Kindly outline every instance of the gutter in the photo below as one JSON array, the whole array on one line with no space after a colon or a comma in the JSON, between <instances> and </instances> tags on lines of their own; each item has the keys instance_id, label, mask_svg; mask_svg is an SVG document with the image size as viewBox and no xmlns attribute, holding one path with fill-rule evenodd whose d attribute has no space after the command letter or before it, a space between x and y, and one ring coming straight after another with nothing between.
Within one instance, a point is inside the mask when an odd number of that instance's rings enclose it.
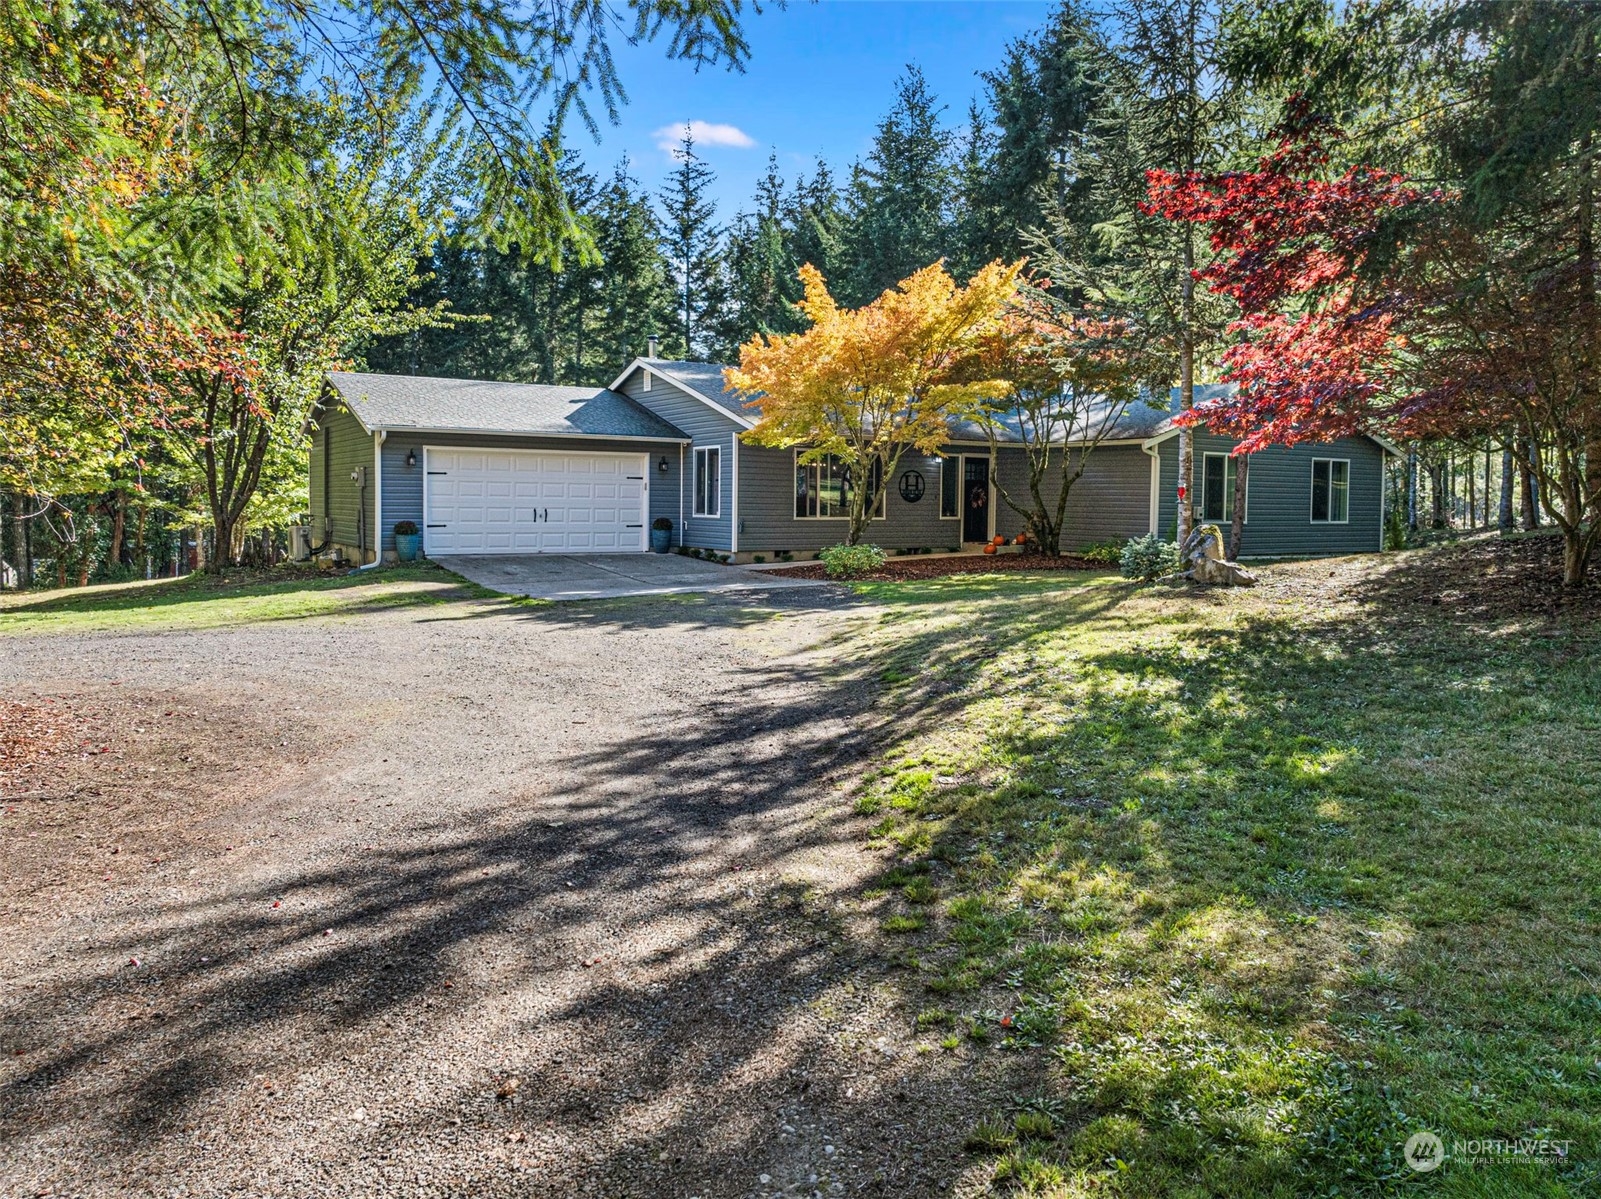
<instances>
[{"instance_id":1,"label":"gutter","mask_svg":"<svg viewBox=\"0 0 1601 1199\"><path fill-rule=\"evenodd\" d=\"M379 429L373 432L374 444L374 561L363 565L358 569L366 571L382 564L382 467L381 448L387 436L387 430Z\"/></svg>"}]
</instances>

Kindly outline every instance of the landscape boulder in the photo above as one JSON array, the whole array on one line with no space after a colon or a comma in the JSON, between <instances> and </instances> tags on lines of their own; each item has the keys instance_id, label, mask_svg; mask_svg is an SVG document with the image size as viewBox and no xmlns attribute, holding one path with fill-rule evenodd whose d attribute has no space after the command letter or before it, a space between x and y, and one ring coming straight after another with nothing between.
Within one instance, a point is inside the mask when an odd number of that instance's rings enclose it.
<instances>
[{"instance_id":1,"label":"landscape boulder","mask_svg":"<svg viewBox=\"0 0 1601 1199\"><path fill-rule=\"evenodd\" d=\"M1204 524L1194 529L1181 547L1180 564L1184 569L1181 576L1194 582L1216 586L1253 586L1257 581L1256 577L1235 562L1228 561L1225 557L1222 534L1216 525Z\"/></svg>"}]
</instances>

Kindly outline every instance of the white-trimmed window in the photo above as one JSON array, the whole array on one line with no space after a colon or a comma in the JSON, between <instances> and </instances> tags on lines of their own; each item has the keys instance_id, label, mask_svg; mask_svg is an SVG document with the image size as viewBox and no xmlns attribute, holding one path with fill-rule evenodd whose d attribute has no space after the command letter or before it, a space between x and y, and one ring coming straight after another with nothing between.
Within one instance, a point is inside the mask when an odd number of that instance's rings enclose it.
<instances>
[{"instance_id":1,"label":"white-trimmed window","mask_svg":"<svg viewBox=\"0 0 1601 1199\"><path fill-rule=\"evenodd\" d=\"M849 517L851 483L850 468L833 455L808 463L800 461L802 451L795 451L795 519L841 519ZM871 483L878 497L872 519L883 519L886 514L885 490L882 485L882 461L874 459Z\"/></svg>"},{"instance_id":2,"label":"white-trimmed window","mask_svg":"<svg viewBox=\"0 0 1601 1199\"><path fill-rule=\"evenodd\" d=\"M716 517L720 515L721 453L720 447L697 447L694 451L694 475L693 482L694 492L692 515L703 517Z\"/></svg>"},{"instance_id":3,"label":"white-trimmed window","mask_svg":"<svg viewBox=\"0 0 1601 1199\"><path fill-rule=\"evenodd\" d=\"M959 519L961 514L961 459L959 455L940 458L940 477L941 483L939 515L941 519Z\"/></svg>"},{"instance_id":4,"label":"white-trimmed window","mask_svg":"<svg viewBox=\"0 0 1601 1199\"><path fill-rule=\"evenodd\" d=\"M1237 481L1239 458L1226 453L1205 453L1202 458L1201 519L1210 522L1232 522L1234 514L1234 498ZM1243 520L1248 522L1249 500L1249 476L1247 476L1247 492Z\"/></svg>"},{"instance_id":5,"label":"white-trimmed window","mask_svg":"<svg viewBox=\"0 0 1601 1199\"><path fill-rule=\"evenodd\" d=\"M1350 460L1328 459L1313 459L1311 466L1311 491L1310 518L1312 523L1348 523Z\"/></svg>"}]
</instances>

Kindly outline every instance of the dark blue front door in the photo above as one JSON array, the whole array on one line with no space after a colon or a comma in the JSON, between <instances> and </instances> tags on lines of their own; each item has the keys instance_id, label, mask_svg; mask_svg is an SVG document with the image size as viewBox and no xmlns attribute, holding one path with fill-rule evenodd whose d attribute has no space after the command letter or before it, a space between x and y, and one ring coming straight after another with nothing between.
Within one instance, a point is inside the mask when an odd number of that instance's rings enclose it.
<instances>
[{"instance_id":1,"label":"dark blue front door","mask_svg":"<svg viewBox=\"0 0 1601 1199\"><path fill-rule=\"evenodd\" d=\"M964 457L963 518L963 540L968 542L985 541L989 536L989 507L990 499L989 458Z\"/></svg>"}]
</instances>

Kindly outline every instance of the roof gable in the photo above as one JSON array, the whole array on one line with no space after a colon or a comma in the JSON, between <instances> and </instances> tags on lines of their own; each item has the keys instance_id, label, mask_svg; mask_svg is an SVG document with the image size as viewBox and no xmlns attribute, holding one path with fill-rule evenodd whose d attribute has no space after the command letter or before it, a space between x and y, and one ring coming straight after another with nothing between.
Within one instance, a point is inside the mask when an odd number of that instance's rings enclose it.
<instances>
[{"instance_id":1,"label":"roof gable","mask_svg":"<svg viewBox=\"0 0 1601 1199\"><path fill-rule=\"evenodd\" d=\"M723 382L723 372L730 368L723 364L649 358L635 358L610 385L614 389L619 388L635 370L648 369L652 375L663 379L685 394L715 410L747 430L755 425L743 398L738 393L726 388Z\"/></svg>"}]
</instances>

